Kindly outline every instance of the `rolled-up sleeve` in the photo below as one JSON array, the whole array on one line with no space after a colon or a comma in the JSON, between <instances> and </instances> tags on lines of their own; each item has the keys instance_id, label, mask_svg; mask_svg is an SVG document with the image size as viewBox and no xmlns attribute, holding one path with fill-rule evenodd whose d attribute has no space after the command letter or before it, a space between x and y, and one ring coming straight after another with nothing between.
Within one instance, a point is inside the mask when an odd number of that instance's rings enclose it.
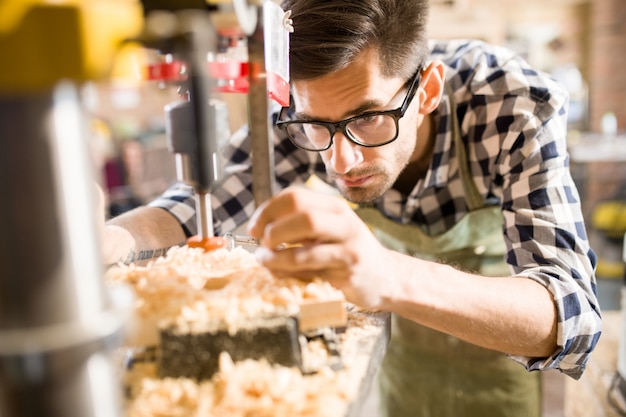
<instances>
[{"instance_id":1,"label":"rolled-up sleeve","mask_svg":"<svg viewBox=\"0 0 626 417\"><path fill-rule=\"evenodd\" d=\"M511 135L510 143L504 142L501 174L504 179L502 204L505 224L505 237L508 246L507 261L512 267L515 275L526 277L540 283L548 289L553 296L557 317L557 348L553 354L544 358L512 356L529 370L557 369L577 380L582 374L589 358L600 337L602 324L600 307L597 298L595 274L596 257L588 242L578 193L571 177L565 138L565 113L560 106L555 106L555 97L544 103L540 102L534 112L542 117L522 118L523 127L518 134Z\"/></svg>"}]
</instances>

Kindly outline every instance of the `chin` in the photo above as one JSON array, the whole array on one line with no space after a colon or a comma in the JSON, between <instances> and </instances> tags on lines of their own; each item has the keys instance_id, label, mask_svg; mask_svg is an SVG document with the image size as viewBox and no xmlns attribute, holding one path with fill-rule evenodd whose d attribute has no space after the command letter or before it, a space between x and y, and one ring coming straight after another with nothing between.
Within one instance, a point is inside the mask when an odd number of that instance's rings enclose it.
<instances>
[{"instance_id":1,"label":"chin","mask_svg":"<svg viewBox=\"0 0 626 417\"><path fill-rule=\"evenodd\" d=\"M360 204L367 204L372 203L380 199L384 193L385 190L375 189L371 187L353 187L346 190L342 188L340 191L344 198L353 203Z\"/></svg>"}]
</instances>

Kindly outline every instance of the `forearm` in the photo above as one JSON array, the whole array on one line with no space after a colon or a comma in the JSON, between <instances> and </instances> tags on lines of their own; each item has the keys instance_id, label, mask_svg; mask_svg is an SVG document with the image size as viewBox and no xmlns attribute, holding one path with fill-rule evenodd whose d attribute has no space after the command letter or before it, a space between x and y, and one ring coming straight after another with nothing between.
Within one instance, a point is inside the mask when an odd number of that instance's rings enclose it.
<instances>
[{"instance_id":1,"label":"forearm","mask_svg":"<svg viewBox=\"0 0 626 417\"><path fill-rule=\"evenodd\" d=\"M112 219L107 222L104 229L103 244L103 263L108 265L120 262L129 263L158 257L165 254L168 248L185 242L185 236L182 228L174 217L163 209L151 207L139 207Z\"/></svg>"},{"instance_id":2,"label":"forearm","mask_svg":"<svg viewBox=\"0 0 626 417\"><path fill-rule=\"evenodd\" d=\"M397 281L384 290L383 307L421 324L452 335L477 345L510 354L534 357L544 357L553 354L556 348L556 308L550 292L540 284L527 278L508 277L494 278L469 274L445 265L428 262L392 252L394 272Z\"/></svg>"}]
</instances>

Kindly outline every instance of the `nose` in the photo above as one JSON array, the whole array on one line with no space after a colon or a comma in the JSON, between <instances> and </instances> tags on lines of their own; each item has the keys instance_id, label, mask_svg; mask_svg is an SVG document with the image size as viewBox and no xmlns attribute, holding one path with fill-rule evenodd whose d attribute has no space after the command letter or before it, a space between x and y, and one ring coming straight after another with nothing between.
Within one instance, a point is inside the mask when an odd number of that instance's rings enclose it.
<instances>
[{"instance_id":1,"label":"nose","mask_svg":"<svg viewBox=\"0 0 626 417\"><path fill-rule=\"evenodd\" d=\"M363 161L362 147L349 140L343 133L335 132L333 139L333 144L329 150L331 154L329 161L332 169L339 174L345 174L358 164Z\"/></svg>"}]
</instances>

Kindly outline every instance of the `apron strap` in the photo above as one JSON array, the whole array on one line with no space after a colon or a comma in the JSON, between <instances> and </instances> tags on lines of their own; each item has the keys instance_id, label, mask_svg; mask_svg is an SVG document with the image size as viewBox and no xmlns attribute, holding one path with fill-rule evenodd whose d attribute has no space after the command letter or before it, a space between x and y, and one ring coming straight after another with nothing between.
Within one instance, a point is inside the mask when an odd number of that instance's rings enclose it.
<instances>
[{"instance_id":1,"label":"apron strap","mask_svg":"<svg viewBox=\"0 0 626 417\"><path fill-rule=\"evenodd\" d=\"M476 210L484 207L484 201L476 186L471 173L465 145L461 138L460 131L460 127L458 122L457 109L452 90L446 81L445 86L449 99L451 122L452 137L457 151L460 174L464 189L466 202L470 211Z\"/></svg>"}]
</instances>

